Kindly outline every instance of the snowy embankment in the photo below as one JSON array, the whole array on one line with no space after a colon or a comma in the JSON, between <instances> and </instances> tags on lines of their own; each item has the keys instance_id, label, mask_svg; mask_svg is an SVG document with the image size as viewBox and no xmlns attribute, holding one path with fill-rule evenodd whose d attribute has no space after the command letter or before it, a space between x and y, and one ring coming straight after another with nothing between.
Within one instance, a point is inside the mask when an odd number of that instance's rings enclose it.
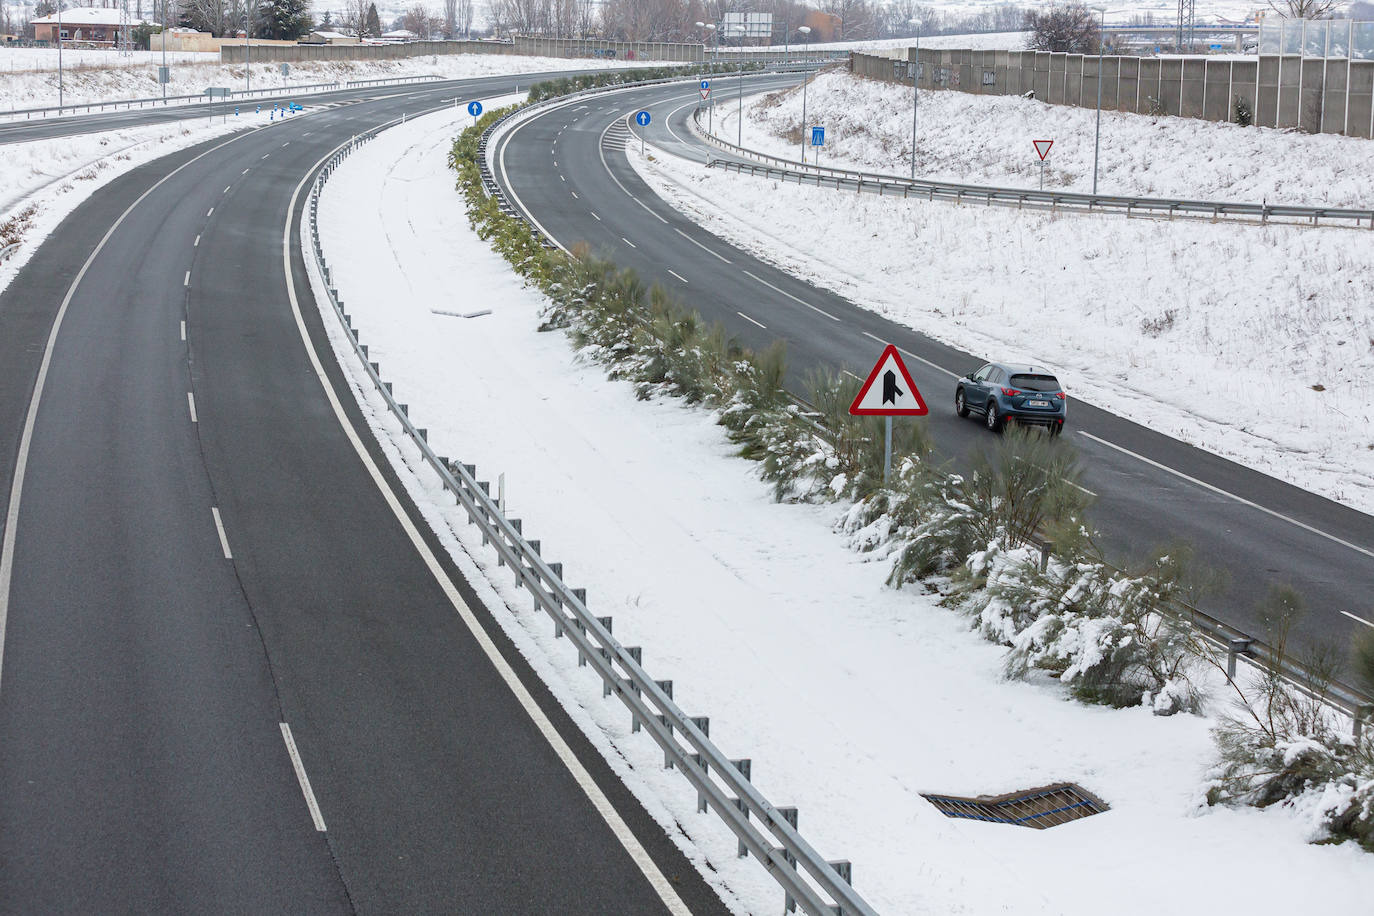
<instances>
[{"instance_id":1,"label":"snowy embankment","mask_svg":"<svg viewBox=\"0 0 1374 916\"><path fill-rule=\"evenodd\" d=\"M280 63L256 63L251 65L252 89L282 88L323 83L433 75L448 79L463 79L498 74L631 67L660 65L653 61L613 61L495 55L471 54L463 55L438 55L392 60L362 61L310 61L291 64L288 76L280 72ZM161 56L141 51L141 58L121 58L111 52L105 65L88 57L106 52L87 52L80 67L63 71L63 104L159 97L162 91L156 79ZM27 58L11 73L4 69L4 52L0 52L0 117L10 110L58 105L58 75L55 51L41 51L47 59ZM224 86L237 90L245 87L245 67L241 64L219 64L218 55L195 55L197 62L172 63L167 96L202 94L207 86Z\"/></svg>"},{"instance_id":2,"label":"snowy embankment","mask_svg":"<svg viewBox=\"0 0 1374 916\"><path fill-rule=\"evenodd\" d=\"M756 782L774 803L800 806L802 832L828 856L853 859L857 886L881 913L1151 913L1221 909L1280 914L1322 902L1328 908L1359 907L1374 876L1374 859L1351 848L1308 847L1306 822L1290 813L1201 808L1201 786L1214 754L1209 719L1083 707L1050 682L1011 683L1001 680L1002 653L928 595L885 588L886 565L850 552L832 529L843 507L778 504L707 414L670 401L645 402L577 357L562 334L536 333L543 301L472 233L445 158L461 118L442 112L387 131L345 162L331 179L320 208L322 242L342 296L370 352L439 452L476 465L483 480L504 472L511 510L602 615L613 615L617 637L644 648L647 670L675 681L675 696L691 713L711 716L711 735L731 757L752 757ZM644 735L630 735L628 716L538 615L427 470L406 484L506 630L635 793L740 910L767 914L780 908L779 890L755 862L734 858L734 842L714 816L695 814L695 795ZM925 791L976 795L1042 785L1075 779L1110 802L1110 813L1044 832L944 818L918 794ZM338 353L392 458L418 468L418 458L367 383L331 312L324 313ZM1221 881L1217 875L1282 876L1271 881ZM492 314L469 319L444 316L485 310Z\"/></svg>"},{"instance_id":3,"label":"snowy embankment","mask_svg":"<svg viewBox=\"0 0 1374 916\"><path fill-rule=\"evenodd\" d=\"M1243 225L1078 216L858 195L714 171L670 156L641 159L635 146L630 156L657 193L723 238L922 333L983 356L1050 364L1073 396L1366 512L1374 511L1374 397L1367 380L1374 377L1374 253L1369 230ZM1234 171L1273 181L1291 155L1330 173L1343 196L1358 195L1357 159L1374 151L1369 142L1161 119L1158 132L1183 131L1163 152L1172 174L1190 174L1178 160L1194 155L1199 196L1221 189L1204 183ZM1007 139L978 113L984 105L1035 103L946 92L924 95L957 112L963 135L948 137L947 178L1010 183L982 151L992 142L1029 147L1034 130ZM807 100L836 118L852 104L855 120L910 122L910 110L881 114L892 86L823 76ZM797 153L756 121L746 121L745 143ZM1232 137L1265 138L1268 158L1245 158L1224 142ZM838 144L868 150L864 164L895 170L896 159L880 159L878 142ZM1072 122L1084 114L1072 108L1040 106L1044 118ZM780 107L746 101L746 117L774 118ZM962 172L955 171L958 150L973 151ZM1216 149L1202 154L1186 137ZM825 86L839 87L834 99L825 96ZM1045 134L1063 133L1047 122Z\"/></svg>"},{"instance_id":4,"label":"snowy embankment","mask_svg":"<svg viewBox=\"0 0 1374 916\"><path fill-rule=\"evenodd\" d=\"M1368 176L1374 141L1327 134L1318 135L1174 117L1159 117L1103 111L1098 192L1105 194L1374 209L1374 192ZM922 91L917 106L917 176L938 180L1017 187L1038 187L1041 165L1031 141L1053 139L1045 173L1046 188L1091 193L1096 115L1094 109L1054 105L1014 96L980 96L954 91ZM911 160L913 101L911 87L851 76L848 72L832 70L817 76L806 92L806 122L827 128L821 164L908 176ZM802 92L789 90L745 101L744 147L794 159L801 157ZM716 114L717 133L733 142L737 134L737 107L722 102Z\"/></svg>"},{"instance_id":5,"label":"snowy embankment","mask_svg":"<svg viewBox=\"0 0 1374 916\"><path fill-rule=\"evenodd\" d=\"M175 123L18 143L0 145L0 248L10 241L22 242L16 253L0 265L0 291L4 290L48 235L96 190L136 167L176 151L221 136L254 129L270 129L273 125L269 110L258 114L248 113L226 124L216 118L213 124L198 118Z\"/></svg>"}]
</instances>

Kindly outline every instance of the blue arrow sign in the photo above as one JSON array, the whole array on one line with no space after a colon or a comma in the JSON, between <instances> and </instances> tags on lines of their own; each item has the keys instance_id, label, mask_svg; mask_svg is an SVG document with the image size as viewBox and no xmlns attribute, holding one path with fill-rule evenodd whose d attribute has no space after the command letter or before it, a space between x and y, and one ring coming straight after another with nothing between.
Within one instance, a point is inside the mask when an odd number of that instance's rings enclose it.
<instances>
[{"instance_id":1,"label":"blue arrow sign","mask_svg":"<svg viewBox=\"0 0 1374 916\"><path fill-rule=\"evenodd\" d=\"M710 88L710 84L709 80L703 79L700 84L700 89L706 90Z\"/></svg>"},{"instance_id":2,"label":"blue arrow sign","mask_svg":"<svg viewBox=\"0 0 1374 916\"><path fill-rule=\"evenodd\" d=\"M642 127L648 126L652 120L649 112L645 110L640 110L635 116L635 120L638 125Z\"/></svg>"},{"instance_id":3,"label":"blue arrow sign","mask_svg":"<svg viewBox=\"0 0 1374 916\"><path fill-rule=\"evenodd\" d=\"M471 101L467 107L467 111L471 116L476 117L480 116L483 110L482 104L478 101Z\"/></svg>"},{"instance_id":4,"label":"blue arrow sign","mask_svg":"<svg viewBox=\"0 0 1374 916\"><path fill-rule=\"evenodd\" d=\"M811 128L811 145L814 147L823 146L825 142L825 128L822 126L815 126Z\"/></svg>"}]
</instances>

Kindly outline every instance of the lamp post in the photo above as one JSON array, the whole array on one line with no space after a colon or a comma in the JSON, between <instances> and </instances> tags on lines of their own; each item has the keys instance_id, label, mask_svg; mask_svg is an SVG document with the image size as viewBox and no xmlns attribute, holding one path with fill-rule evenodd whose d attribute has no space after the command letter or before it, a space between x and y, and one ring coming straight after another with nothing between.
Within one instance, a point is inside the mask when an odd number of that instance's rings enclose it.
<instances>
[{"instance_id":1,"label":"lamp post","mask_svg":"<svg viewBox=\"0 0 1374 916\"><path fill-rule=\"evenodd\" d=\"M253 0L245 0L245 66L246 92L251 93L251 13Z\"/></svg>"},{"instance_id":2,"label":"lamp post","mask_svg":"<svg viewBox=\"0 0 1374 916\"><path fill-rule=\"evenodd\" d=\"M1096 197L1098 189L1098 170L1100 146L1101 111L1103 75L1103 31L1105 27L1105 7L1098 6L1092 8L1100 14L1098 65L1097 78L1097 103L1092 194Z\"/></svg>"},{"instance_id":3,"label":"lamp post","mask_svg":"<svg viewBox=\"0 0 1374 916\"><path fill-rule=\"evenodd\" d=\"M806 120L807 102L807 85L809 81L810 73L808 69L803 74L803 105L801 129L801 149L802 163L806 162L806 150L807 128ZM798 30L809 43L809 36L812 31L810 27L803 25ZM806 56L805 51L802 59L805 64Z\"/></svg>"},{"instance_id":4,"label":"lamp post","mask_svg":"<svg viewBox=\"0 0 1374 916\"><path fill-rule=\"evenodd\" d=\"M700 21L694 23L696 27L705 31L714 36L716 33L716 25L712 23L707 23ZM716 56L718 61L718 44Z\"/></svg>"},{"instance_id":5,"label":"lamp post","mask_svg":"<svg viewBox=\"0 0 1374 916\"><path fill-rule=\"evenodd\" d=\"M913 72L913 109L911 168L910 177L914 181L916 177L917 139L917 123L919 90L918 86L921 67L919 52L919 46L921 23L919 19L912 19L908 21L916 27L916 60Z\"/></svg>"},{"instance_id":6,"label":"lamp post","mask_svg":"<svg viewBox=\"0 0 1374 916\"><path fill-rule=\"evenodd\" d=\"M57 36L59 71L59 114L63 103L63 78L62 55L63 33L61 16L62 8L62 0L57 0Z\"/></svg>"},{"instance_id":7,"label":"lamp post","mask_svg":"<svg viewBox=\"0 0 1374 916\"><path fill-rule=\"evenodd\" d=\"M160 78L162 89L162 96L165 103L166 97L166 81L164 77L168 74L167 68L166 51L166 45L168 37L167 13L168 11L167 0L164 0L163 4L162 25L162 29L160 33L162 48L162 69L160 74Z\"/></svg>"}]
</instances>

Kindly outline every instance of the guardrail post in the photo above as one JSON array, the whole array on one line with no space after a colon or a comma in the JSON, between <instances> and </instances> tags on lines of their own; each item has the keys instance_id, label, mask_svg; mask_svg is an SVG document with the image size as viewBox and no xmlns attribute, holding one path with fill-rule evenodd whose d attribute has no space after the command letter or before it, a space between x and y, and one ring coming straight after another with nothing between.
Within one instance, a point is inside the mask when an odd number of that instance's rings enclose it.
<instances>
[{"instance_id":1,"label":"guardrail post","mask_svg":"<svg viewBox=\"0 0 1374 916\"><path fill-rule=\"evenodd\" d=\"M745 781L752 782L752 760L748 758L729 761ZM737 808L744 813L745 819L749 819L749 811L742 799L737 798L733 800ZM747 857L748 850L746 845L741 838L738 843L737 857L742 858Z\"/></svg>"},{"instance_id":2,"label":"guardrail post","mask_svg":"<svg viewBox=\"0 0 1374 916\"><path fill-rule=\"evenodd\" d=\"M1053 549L1052 543L1048 542L1040 542L1040 572L1047 572L1050 557Z\"/></svg>"},{"instance_id":3,"label":"guardrail post","mask_svg":"<svg viewBox=\"0 0 1374 916\"><path fill-rule=\"evenodd\" d=\"M657 680L653 683L671 700L673 697L673 682L670 678L669 680ZM632 733L638 733L643 726L637 716L632 720Z\"/></svg>"},{"instance_id":4,"label":"guardrail post","mask_svg":"<svg viewBox=\"0 0 1374 916\"><path fill-rule=\"evenodd\" d=\"M1251 645L1255 641L1251 638L1234 638L1228 640L1228 656L1227 671L1229 679L1234 680L1236 675L1237 665L1237 657L1241 655L1248 655Z\"/></svg>"},{"instance_id":5,"label":"guardrail post","mask_svg":"<svg viewBox=\"0 0 1374 916\"><path fill-rule=\"evenodd\" d=\"M1362 736L1364 720L1374 716L1374 704L1363 704L1355 709L1352 726L1352 737L1357 740Z\"/></svg>"},{"instance_id":6,"label":"guardrail post","mask_svg":"<svg viewBox=\"0 0 1374 916\"><path fill-rule=\"evenodd\" d=\"M777 807L777 811L788 824L795 830L798 825L799 813L797 807ZM796 902L790 893L785 892L785 912L790 913L796 911ZM785 847L780 850L786 862L795 870L797 862L796 858Z\"/></svg>"}]
</instances>

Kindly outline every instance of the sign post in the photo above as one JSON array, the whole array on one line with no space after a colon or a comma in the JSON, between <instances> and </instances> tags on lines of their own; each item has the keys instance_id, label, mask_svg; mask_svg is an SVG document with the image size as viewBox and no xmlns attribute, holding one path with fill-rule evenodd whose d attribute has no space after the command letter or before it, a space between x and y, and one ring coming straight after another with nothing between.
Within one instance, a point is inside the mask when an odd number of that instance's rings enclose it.
<instances>
[{"instance_id":1,"label":"sign post","mask_svg":"<svg viewBox=\"0 0 1374 916\"><path fill-rule=\"evenodd\" d=\"M928 408L921 396L895 345L888 345L874 366L849 409L850 414L856 416L883 416L885 420L885 437L883 482L886 487L890 479L893 416L923 416L928 414Z\"/></svg>"},{"instance_id":2,"label":"sign post","mask_svg":"<svg viewBox=\"0 0 1374 916\"><path fill-rule=\"evenodd\" d=\"M825 128L822 126L813 126L811 129L811 145L815 150L815 163L819 165L820 148L824 146L825 142Z\"/></svg>"},{"instance_id":3,"label":"sign post","mask_svg":"<svg viewBox=\"0 0 1374 916\"><path fill-rule=\"evenodd\" d=\"M635 121L641 128L640 134L641 142L641 155L644 156L644 137L643 128L647 127L651 122L651 114L646 110L641 110L635 116Z\"/></svg>"},{"instance_id":4,"label":"sign post","mask_svg":"<svg viewBox=\"0 0 1374 916\"><path fill-rule=\"evenodd\" d=\"M1040 190L1044 191L1044 183L1045 163L1046 157L1054 142L1053 140L1034 140L1033 145L1039 157L1040 163Z\"/></svg>"}]
</instances>

